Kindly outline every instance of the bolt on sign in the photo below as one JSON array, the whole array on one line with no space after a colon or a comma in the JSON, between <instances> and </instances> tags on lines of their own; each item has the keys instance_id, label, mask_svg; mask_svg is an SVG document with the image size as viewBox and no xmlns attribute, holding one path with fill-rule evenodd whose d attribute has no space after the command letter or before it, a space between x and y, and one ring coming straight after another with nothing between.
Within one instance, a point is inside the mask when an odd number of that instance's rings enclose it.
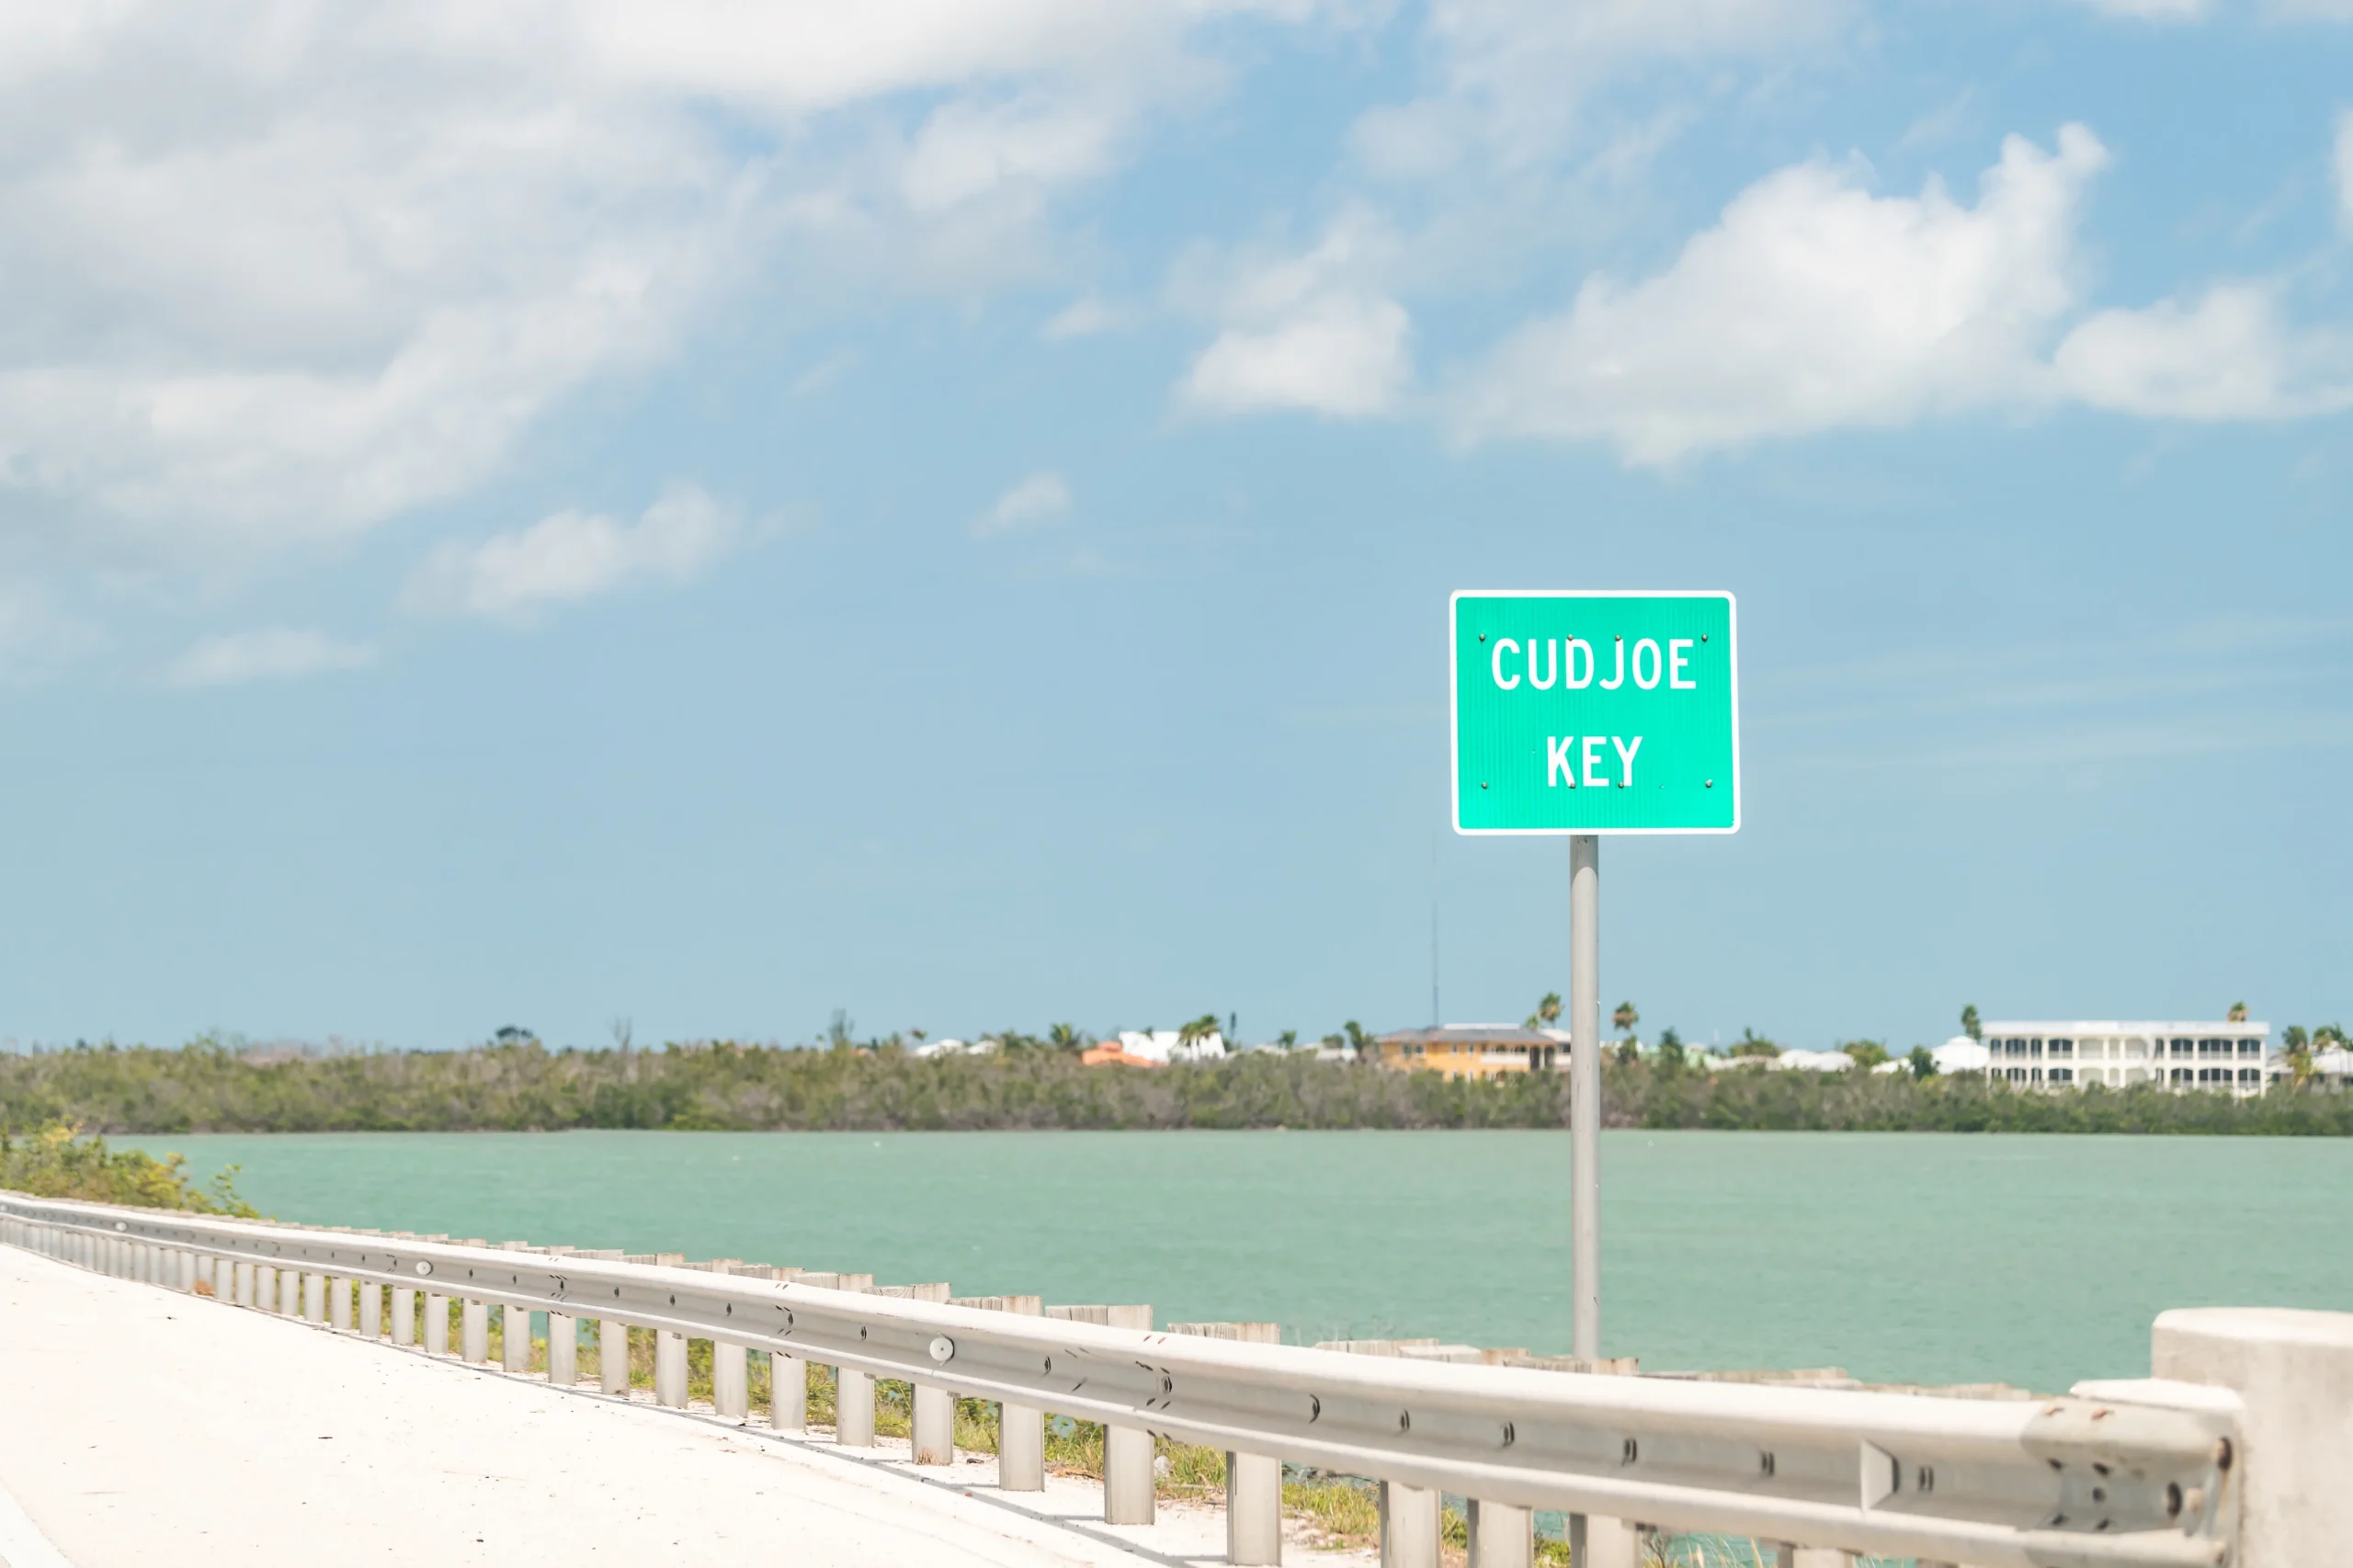
<instances>
[{"instance_id":1,"label":"bolt on sign","mask_svg":"<svg viewBox=\"0 0 2353 1568\"><path fill-rule=\"evenodd\" d=\"M1739 827L1736 615L1734 597L1722 592L1465 592L1454 593L1450 605L1454 826L1461 835L1732 833Z\"/></svg>"}]
</instances>

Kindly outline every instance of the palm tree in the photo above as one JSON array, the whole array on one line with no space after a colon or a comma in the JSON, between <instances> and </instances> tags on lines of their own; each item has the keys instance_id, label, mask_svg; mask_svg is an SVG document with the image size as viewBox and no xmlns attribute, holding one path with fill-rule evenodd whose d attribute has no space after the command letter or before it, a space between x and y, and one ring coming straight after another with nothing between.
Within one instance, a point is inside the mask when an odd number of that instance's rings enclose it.
<instances>
[{"instance_id":1,"label":"palm tree","mask_svg":"<svg viewBox=\"0 0 2353 1568\"><path fill-rule=\"evenodd\" d=\"M2291 1088L2300 1091L2307 1087L2315 1074L2312 1041L2302 1026L2290 1025L2282 1031L2282 1057L2288 1068Z\"/></svg>"},{"instance_id":2,"label":"palm tree","mask_svg":"<svg viewBox=\"0 0 2353 1568\"><path fill-rule=\"evenodd\" d=\"M1631 1000L1620 1003L1614 1011L1612 1017L1613 1027L1623 1035L1631 1038L1633 1028L1639 1021L1639 1014L1635 1005Z\"/></svg>"},{"instance_id":3,"label":"palm tree","mask_svg":"<svg viewBox=\"0 0 2353 1568\"><path fill-rule=\"evenodd\" d=\"M1960 1019L1963 1034L1973 1041L1982 1040L1982 1030L1978 1009L1972 1004L1965 1005L1961 1011Z\"/></svg>"},{"instance_id":4,"label":"palm tree","mask_svg":"<svg viewBox=\"0 0 2353 1568\"><path fill-rule=\"evenodd\" d=\"M1074 1025L1067 1023L1058 1023L1050 1027L1048 1040L1057 1049L1074 1051L1085 1050L1086 1043Z\"/></svg>"},{"instance_id":5,"label":"palm tree","mask_svg":"<svg viewBox=\"0 0 2353 1568\"><path fill-rule=\"evenodd\" d=\"M2226 1022L2242 1023L2248 1021L2248 1011L2246 1004L2242 1001L2234 1003L2229 1009L2226 1016Z\"/></svg>"},{"instance_id":6,"label":"palm tree","mask_svg":"<svg viewBox=\"0 0 2353 1568\"><path fill-rule=\"evenodd\" d=\"M1366 1032L1357 1020L1349 1019L1345 1022L1343 1027L1347 1043L1358 1061L1370 1061L1377 1054L1378 1041Z\"/></svg>"},{"instance_id":7,"label":"palm tree","mask_svg":"<svg viewBox=\"0 0 2353 1568\"><path fill-rule=\"evenodd\" d=\"M1212 1012L1181 1025L1177 1032L1177 1041L1180 1047L1192 1048L1219 1032L1219 1021Z\"/></svg>"},{"instance_id":8,"label":"palm tree","mask_svg":"<svg viewBox=\"0 0 2353 1568\"><path fill-rule=\"evenodd\" d=\"M1562 1009L1562 999L1559 994L1548 992L1540 1000L1535 1012L1529 1017L1524 1026L1530 1030L1552 1028L1556 1024Z\"/></svg>"}]
</instances>

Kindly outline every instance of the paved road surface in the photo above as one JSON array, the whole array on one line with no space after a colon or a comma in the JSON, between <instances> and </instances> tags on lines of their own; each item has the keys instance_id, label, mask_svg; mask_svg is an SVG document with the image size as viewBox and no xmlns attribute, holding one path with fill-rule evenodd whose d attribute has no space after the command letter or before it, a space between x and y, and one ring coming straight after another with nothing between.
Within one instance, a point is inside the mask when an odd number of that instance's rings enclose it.
<instances>
[{"instance_id":1,"label":"paved road surface","mask_svg":"<svg viewBox=\"0 0 2353 1568\"><path fill-rule=\"evenodd\" d=\"M247 1568L300 1554L339 1563L722 1565L783 1561L800 1568L866 1568L899 1564L1065 1568L1211 1562L1222 1559L1222 1517L1212 1510L1164 1511L1158 1526L1104 1527L1093 1484L1057 1481L1042 1498L995 1493L993 1462L919 1476L907 1465L854 1458L831 1446L469 1368L0 1247L0 1487L74 1568ZM10 1509L0 1496L0 1556L13 1568L46 1568L37 1546L10 1545ZM1293 1550L1291 1561L1362 1562Z\"/></svg>"}]
</instances>

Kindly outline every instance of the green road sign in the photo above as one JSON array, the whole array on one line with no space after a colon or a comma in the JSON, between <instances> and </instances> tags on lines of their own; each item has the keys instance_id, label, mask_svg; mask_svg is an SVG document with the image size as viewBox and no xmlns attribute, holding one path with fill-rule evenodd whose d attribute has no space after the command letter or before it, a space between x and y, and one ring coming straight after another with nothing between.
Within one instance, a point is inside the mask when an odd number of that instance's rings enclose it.
<instances>
[{"instance_id":1,"label":"green road sign","mask_svg":"<svg viewBox=\"0 0 2353 1568\"><path fill-rule=\"evenodd\" d=\"M1730 593L1465 592L1453 595L1450 612L1454 826L1463 835L1730 833L1739 826L1736 625L1735 603Z\"/></svg>"}]
</instances>

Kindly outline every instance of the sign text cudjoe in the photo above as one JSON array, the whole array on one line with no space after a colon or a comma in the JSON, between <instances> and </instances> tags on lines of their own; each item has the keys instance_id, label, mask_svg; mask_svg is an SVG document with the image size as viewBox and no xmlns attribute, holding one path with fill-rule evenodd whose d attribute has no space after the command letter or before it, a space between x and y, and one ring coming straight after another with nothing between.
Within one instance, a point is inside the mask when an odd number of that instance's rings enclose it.
<instances>
[{"instance_id":1,"label":"sign text cudjoe","mask_svg":"<svg viewBox=\"0 0 2353 1568\"><path fill-rule=\"evenodd\" d=\"M1730 833L1739 828L1736 615L1733 596L1720 592L1464 592L1452 596L1450 611L1454 825L1459 833L1574 835Z\"/></svg>"}]
</instances>

